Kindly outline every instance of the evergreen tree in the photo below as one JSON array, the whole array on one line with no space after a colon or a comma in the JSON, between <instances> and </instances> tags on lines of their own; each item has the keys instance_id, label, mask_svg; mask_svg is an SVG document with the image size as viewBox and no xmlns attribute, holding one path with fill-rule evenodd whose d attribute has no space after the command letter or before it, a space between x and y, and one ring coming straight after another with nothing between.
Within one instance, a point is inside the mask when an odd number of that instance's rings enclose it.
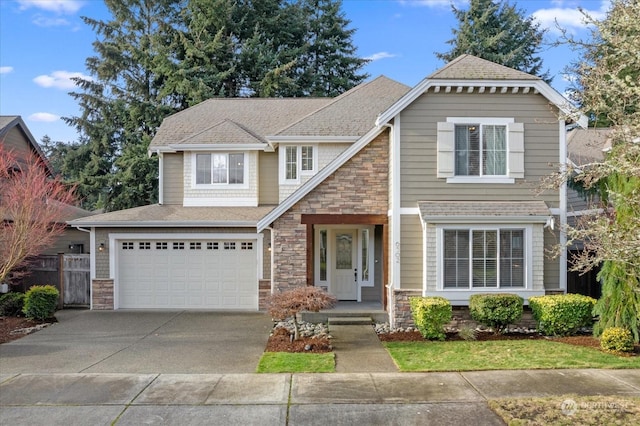
<instances>
[{"instance_id":1,"label":"evergreen tree","mask_svg":"<svg viewBox=\"0 0 640 426\"><path fill-rule=\"evenodd\" d=\"M453 12L460 26L452 31L454 38L446 42L453 47L450 51L442 53L435 53L437 57L448 62L463 54L469 54L515 69L540 77L547 82L552 81L547 71L542 73L542 58L538 56L545 31L540 29L540 24L535 22L532 17L526 17L524 11L519 9L505 1L494 2L494 0L471 0L467 10L459 9L452 5Z\"/></svg>"}]
</instances>

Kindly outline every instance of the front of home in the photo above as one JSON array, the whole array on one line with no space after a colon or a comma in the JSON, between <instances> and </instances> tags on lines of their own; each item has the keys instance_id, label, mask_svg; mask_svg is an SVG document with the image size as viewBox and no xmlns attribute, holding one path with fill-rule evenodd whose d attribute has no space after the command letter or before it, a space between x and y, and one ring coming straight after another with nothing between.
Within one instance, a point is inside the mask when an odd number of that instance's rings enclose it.
<instances>
[{"instance_id":1,"label":"front of home","mask_svg":"<svg viewBox=\"0 0 640 426\"><path fill-rule=\"evenodd\" d=\"M73 221L72 225L90 232L92 253L92 309L262 309L267 295L296 286L318 285L342 300L376 303L388 310L392 324L400 325L408 321L408 297L412 295L442 295L458 305L467 305L469 296L478 292L512 292L527 297L566 289L566 259L547 259L544 250L563 239L559 229L566 220L566 196L563 189L536 197L533 193L542 177L553 172L566 159L565 128L570 111L559 94L538 78L464 54L411 89L382 76L331 99L213 99L166 118L148 149L160 162L160 203Z\"/></svg>"}]
</instances>

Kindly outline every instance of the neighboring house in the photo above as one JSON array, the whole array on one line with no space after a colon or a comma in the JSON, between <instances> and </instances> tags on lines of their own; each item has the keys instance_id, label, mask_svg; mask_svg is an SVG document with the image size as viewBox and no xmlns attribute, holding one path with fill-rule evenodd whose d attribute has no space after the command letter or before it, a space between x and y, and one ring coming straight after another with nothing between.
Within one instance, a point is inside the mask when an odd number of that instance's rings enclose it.
<instances>
[{"instance_id":1,"label":"neighboring house","mask_svg":"<svg viewBox=\"0 0 640 426\"><path fill-rule=\"evenodd\" d=\"M148 149L160 162L160 203L76 220L71 225L91 231L93 294L93 309L147 308L260 309L267 294L297 286L320 285L341 300L378 303L386 309L394 326L409 322L408 297L412 295L442 295L457 305L466 305L470 295L480 292L512 292L524 297L566 291L566 259L549 260L544 251L562 238L558 230L547 229L546 225L566 223L566 196L564 188L535 198L533 191L542 179L566 160L565 125L573 119L585 124L584 116L574 116L564 98L539 78L465 54L423 80L413 89L382 76L331 99L211 99L165 119Z\"/></svg>"},{"instance_id":2,"label":"neighboring house","mask_svg":"<svg viewBox=\"0 0 640 426\"><path fill-rule=\"evenodd\" d=\"M607 128L573 128L567 134L568 162L574 167L579 168L595 162L602 162L606 151L611 148L611 129ZM582 217L586 214L590 214L601 208L598 195L581 195L575 190L568 188L568 203L567 207L568 223L573 226ZM599 268L595 268L585 273L574 271L568 271L567 290L572 293L577 293L599 298L601 293L601 286L597 279ZM572 255L583 249L581 242L575 242L569 249L568 257L570 264Z\"/></svg>"},{"instance_id":3,"label":"neighboring house","mask_svg":"<svg viewBox=\"0 0 640 426\"><path fill-rule=\"evenodd\" d=\"M49 163L35 139L20 116L0 116L0 144L20 161L33 155L42 160L42 165L46 168L46 172L51 176L55 174L54 170L50 167ZM88 251L89 247L89 234L78 230L68 226L63 235L55 240L56 241L41 254L46 255L55 255L61 253L84 253ZM63 223L75 219L91 215L92 213L72 205L68 205L65 209L64 217L61 218Z\"/></svg>"}]
</instances>

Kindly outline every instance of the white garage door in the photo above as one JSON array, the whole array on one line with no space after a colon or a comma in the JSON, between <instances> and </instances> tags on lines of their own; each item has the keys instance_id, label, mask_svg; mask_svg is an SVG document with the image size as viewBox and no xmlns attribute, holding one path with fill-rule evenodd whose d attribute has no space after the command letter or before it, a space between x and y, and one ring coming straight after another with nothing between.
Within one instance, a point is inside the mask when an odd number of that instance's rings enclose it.
<instances>
[{"instance_id":1,"label":"white garage door","mask_svg":"<svg viewBox=\"0 0 640 426\"><path fill-rule=\"evenodd\" d=\"M119 240L118 245L118 292L120 308L157 308L216 309L245 309L258 310L258 298L256 240Z\"/></svg>"}]
</instances>

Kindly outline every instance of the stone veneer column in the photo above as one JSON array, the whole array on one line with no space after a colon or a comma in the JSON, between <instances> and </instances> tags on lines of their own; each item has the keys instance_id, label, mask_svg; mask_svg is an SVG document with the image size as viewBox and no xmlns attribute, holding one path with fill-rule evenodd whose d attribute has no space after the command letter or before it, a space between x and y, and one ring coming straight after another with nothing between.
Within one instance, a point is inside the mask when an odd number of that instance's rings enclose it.
<instances>
[{"instance_id":1,"label":"stone veneer column","mask_svg":"<svg viewBox=\"0 0 640 426\"><path fill-rule=\"evenodd\" d=\"M307 284L306 268L307 226L301 223L301 214L366 215L388 215L388 129L372 141L273 223L274 243L272 250L274 269L273 283L276 290L282 290Z\"/></svg>"},{"instance_id":2,"label":"stone veneer column","mask_svg":"<svg viewBox=\"0 0 640 426\"><path fill-rule=\"evenodd\" d=\"M92 282L92 310L114 310L114 279L94 279Z\"/></svg>"},{"instance_id":3,"label":"stone veneer column","mask_svg":"<svg viewBox=\"0 0 640 426\"><path fill-rule=\"evenodd\" d=\"M390 323L393 328L402 328L413 327L415 326L412 315L410 305L409 298L422 295L420 290L393 290L393 299L389 302L394 304L393 317L390 317Z\"/></svg>"}]
</instances>

